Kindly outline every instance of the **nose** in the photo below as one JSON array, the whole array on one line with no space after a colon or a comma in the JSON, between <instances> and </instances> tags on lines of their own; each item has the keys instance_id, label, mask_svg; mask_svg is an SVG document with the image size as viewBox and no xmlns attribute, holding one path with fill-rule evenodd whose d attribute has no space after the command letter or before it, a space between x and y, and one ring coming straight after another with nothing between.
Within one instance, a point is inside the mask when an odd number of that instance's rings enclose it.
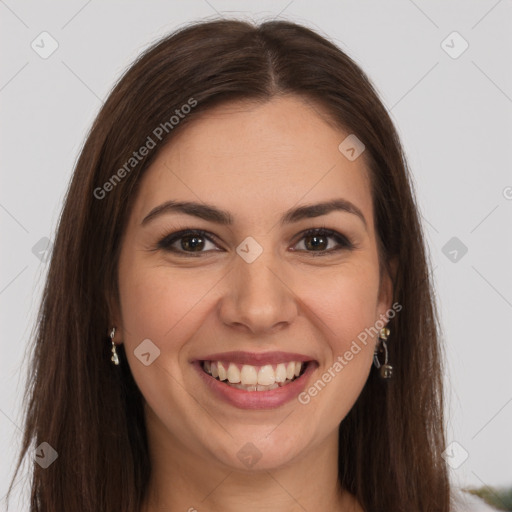
<instances>
[{"instance_id":1,"label":"nose","mask_svg":"<svg viewBox=\"0 0 512 512\"><path fill-rule=\"evenodd\" d=\"M231 327L257 335L268 334L285 327L291 324L298 313L298 305L294 293L287 281L285 273L277 258L272 256L271 251L264 251L255 261L248 263L238 256L234 262L234 267L227 277L225 292L222 296L219 311L222 322Z\"/></svg>"}]
</instances>

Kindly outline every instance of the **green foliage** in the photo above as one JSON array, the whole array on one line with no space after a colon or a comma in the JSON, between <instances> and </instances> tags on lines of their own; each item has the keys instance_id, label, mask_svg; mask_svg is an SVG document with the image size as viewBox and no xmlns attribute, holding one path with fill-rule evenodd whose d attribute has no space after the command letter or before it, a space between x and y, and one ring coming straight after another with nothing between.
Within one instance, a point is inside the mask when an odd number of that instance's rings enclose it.
<instances>
[{"instance_id":1,"label":"green foliage","mask_svg":"<svg viewBox=\"0 0 512 512\"><path fill-rule=\"evenodd\" d=\"M485 502L499 510L506 511L512 511L512 487L506 488L495 488L486 486L486 487L471 489L466 489L466 491L483 499Z\"/></svg>"}]
</instances>

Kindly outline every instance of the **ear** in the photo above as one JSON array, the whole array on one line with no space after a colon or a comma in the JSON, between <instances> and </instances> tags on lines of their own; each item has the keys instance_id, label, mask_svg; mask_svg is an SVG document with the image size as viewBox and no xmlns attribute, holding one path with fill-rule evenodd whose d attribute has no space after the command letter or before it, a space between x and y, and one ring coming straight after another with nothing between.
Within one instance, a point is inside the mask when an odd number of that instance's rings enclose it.
<instances>
[{"instance_id":1,"label":"ear","mask_svg":"<svg viewBox=\"0 0 512 512\"><path fill-rule=\"evenodd\" d=\"M116 329L115 334L114 341L116 344L120 344L123 337L122 324L120 312L119 307L119 303L118 298L111 294L107 293L106 298L108 313L108 324L109 334L113 326Z\"/></svg>"},{"instance_id":2,"label":"ear","mask_svg":"<svg viewBox=\"0 0 512 512\"><path fill-rule=\"evenodd\" d=\"M377 310L377 319L383 318L386 312L390 310L392 306L394 282L395 282L398 263L397 259L395 258L389 261L389 270L384 266L381 277Z\"/></svg>"}]
</instances>

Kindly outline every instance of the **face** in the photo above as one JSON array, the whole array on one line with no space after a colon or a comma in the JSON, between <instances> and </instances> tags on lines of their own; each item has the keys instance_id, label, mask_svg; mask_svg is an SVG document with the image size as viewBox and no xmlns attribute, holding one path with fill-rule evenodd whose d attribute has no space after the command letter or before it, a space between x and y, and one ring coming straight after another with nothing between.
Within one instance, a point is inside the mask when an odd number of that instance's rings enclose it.
<instances>
[{"instance_id":1,"label":"face","mask_svg":"<svg viewBox=\"0 0 512 512\"><path fill-rule=\"evenodd\" d=\"M143 177L122 242L119 269L120 302L115 324L119 327L115 339L123 342L134 378L144 397L148 431L167 440L167 450L231 468L248 469L241 453L259 453L258 469L283 466L315 452L321 445L336 438L338 426L354 404L368 378L377 337L368 336L364 344L360 334L377 323L391 306L391 282L386 274L380 277L369 177L363 155L350 162L337 148L348 135L326 123L318 112L298 97L288 96L262 103L237 103L213 108L181 131L160 153ZM338 208L321 211L294 209L338 200ZM234 383L239 379L250 384L243 390L214 378L216 373ZM199 203L186 211L176 203Z\"/></svg>"}]
</instances>

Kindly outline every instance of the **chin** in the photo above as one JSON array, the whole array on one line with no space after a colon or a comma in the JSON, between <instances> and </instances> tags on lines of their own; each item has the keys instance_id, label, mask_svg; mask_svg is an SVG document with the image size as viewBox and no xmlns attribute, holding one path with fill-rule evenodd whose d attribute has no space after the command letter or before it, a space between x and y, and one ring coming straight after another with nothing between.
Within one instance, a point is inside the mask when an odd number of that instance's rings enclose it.
<instances>
[{"instance_id":1,"label":"chin","mask_svg":"<svg viewBox=\"0 0 512 512\"><path fill-rule=\"evenodd\" d=\"M297 435L297 430L283 429L279 432L280 426L275 423L271 425L259 426L253 426L249 428L232 429L228 432L233 436L225 436L223 444L220 440L214 443L210 451L219 462L232 470L252 472L274 470L284 467L296 460L306 449L309 443Z\"/></svg>"}]
</instances>

